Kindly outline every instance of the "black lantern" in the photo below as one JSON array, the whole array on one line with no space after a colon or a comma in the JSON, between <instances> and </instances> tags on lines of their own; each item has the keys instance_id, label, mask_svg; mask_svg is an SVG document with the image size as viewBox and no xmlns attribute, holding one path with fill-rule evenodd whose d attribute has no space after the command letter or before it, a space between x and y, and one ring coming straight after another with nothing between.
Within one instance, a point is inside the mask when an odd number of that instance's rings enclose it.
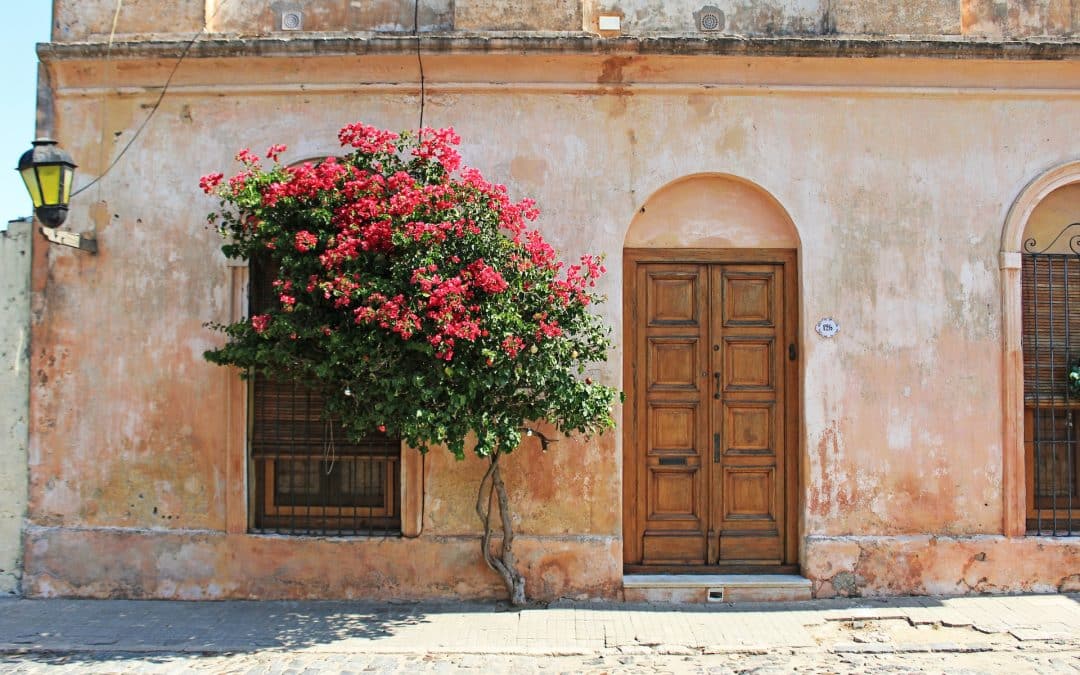
<instances>
[{"instance_id":1,"label":"black lantern","mask_svg":"<svg viewBox=\"0 0 1080 675\"><path fill-rule=\"evenodd\" d=\"M59 227L67 216L75 165L70 155L57 145L56 140L41 138L33 141L33 148L23 154L18 163L18 169L34 204L35 213L41 222L53 228Z\"/></svg>"}]
</instances>

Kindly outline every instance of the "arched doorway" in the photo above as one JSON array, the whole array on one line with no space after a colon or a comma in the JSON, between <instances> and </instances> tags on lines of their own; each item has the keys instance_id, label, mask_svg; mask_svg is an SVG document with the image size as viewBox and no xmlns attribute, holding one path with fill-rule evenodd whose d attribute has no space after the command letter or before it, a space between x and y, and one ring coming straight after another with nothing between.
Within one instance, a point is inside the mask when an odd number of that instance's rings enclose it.
<instances>
[{"instance_id":1,"label":"arched doorway","mask_svg":"<svg viewBox=\"0 0 1080 675\"><path fill-rule=\"evenodd\" d=\"M624 313L626 408L624 428L624 563L628 572L794 572L798 566L799 404L798 377L798 236L790 217L770 194L750 182L725 174L691 175L664 187L646 201L629 227L624 247Z\"/></svg>"}]
</instances>

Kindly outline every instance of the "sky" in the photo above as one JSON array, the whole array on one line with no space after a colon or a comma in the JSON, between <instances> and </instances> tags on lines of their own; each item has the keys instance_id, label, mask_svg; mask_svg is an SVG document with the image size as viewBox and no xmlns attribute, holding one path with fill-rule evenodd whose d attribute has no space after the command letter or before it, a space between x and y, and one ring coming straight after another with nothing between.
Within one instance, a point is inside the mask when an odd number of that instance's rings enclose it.
<instances>
[{"instance_id":1,"label":"sky","mask_svg":"<svg viewBox=\"0 0 1080 675\"><path fill-rule=\"evenodd\" d=\"M49 41L52 0L24 0L20 2L5 2L4 20L0 22L0 63L5 64L0 71L0 167L0 229L4 229L8 220L32 215L32 203L15 168L22 153L30 148L35 135L37 59L35 43Z\"/></svg>"}]
</instances>

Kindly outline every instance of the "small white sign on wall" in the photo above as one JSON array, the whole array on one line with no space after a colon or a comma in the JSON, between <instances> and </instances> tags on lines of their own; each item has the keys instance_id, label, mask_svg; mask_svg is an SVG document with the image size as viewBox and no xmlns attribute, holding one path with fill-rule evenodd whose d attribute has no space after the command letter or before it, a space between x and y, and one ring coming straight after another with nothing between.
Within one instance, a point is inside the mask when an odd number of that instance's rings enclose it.
<instances>
[{"instance_id":1,"label":"small white sign on wall","mask_svg":"<svg viewBox=\"0 0 1080 675\"><path fill-rule=\"evenodd\" d=\"M835 319L826 317L819 320L815 327L816 332L823 338L832 338L839 332L839 324Z\"/></svg>"}]
</instances>

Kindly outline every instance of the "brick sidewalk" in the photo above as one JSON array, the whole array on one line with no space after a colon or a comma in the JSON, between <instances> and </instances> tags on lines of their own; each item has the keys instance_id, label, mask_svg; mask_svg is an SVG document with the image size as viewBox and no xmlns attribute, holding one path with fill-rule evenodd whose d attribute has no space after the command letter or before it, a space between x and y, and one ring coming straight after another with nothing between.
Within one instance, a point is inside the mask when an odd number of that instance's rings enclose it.
<instances>
[{"instance_id":1,"label":"brick sidewalk","mask_svg":"<svg viewBox=\"0 0 1080 675\"><path fill-rule=\"evenodd\" d=\"M230 653L272 651L320 653L563 655L637 654L693 655L823 648L837 654L910 653L992 651L1031 643L1072 651L1080 649L1080 595L1032 595L834 600L783 604L707 605L641 605L566 602L514 611L500 605L460 603L379 604L355 602L180 602L108 600L0 600L0 651L15 653L73 652L176 653Z\"/></svg>"}]
</instances>

